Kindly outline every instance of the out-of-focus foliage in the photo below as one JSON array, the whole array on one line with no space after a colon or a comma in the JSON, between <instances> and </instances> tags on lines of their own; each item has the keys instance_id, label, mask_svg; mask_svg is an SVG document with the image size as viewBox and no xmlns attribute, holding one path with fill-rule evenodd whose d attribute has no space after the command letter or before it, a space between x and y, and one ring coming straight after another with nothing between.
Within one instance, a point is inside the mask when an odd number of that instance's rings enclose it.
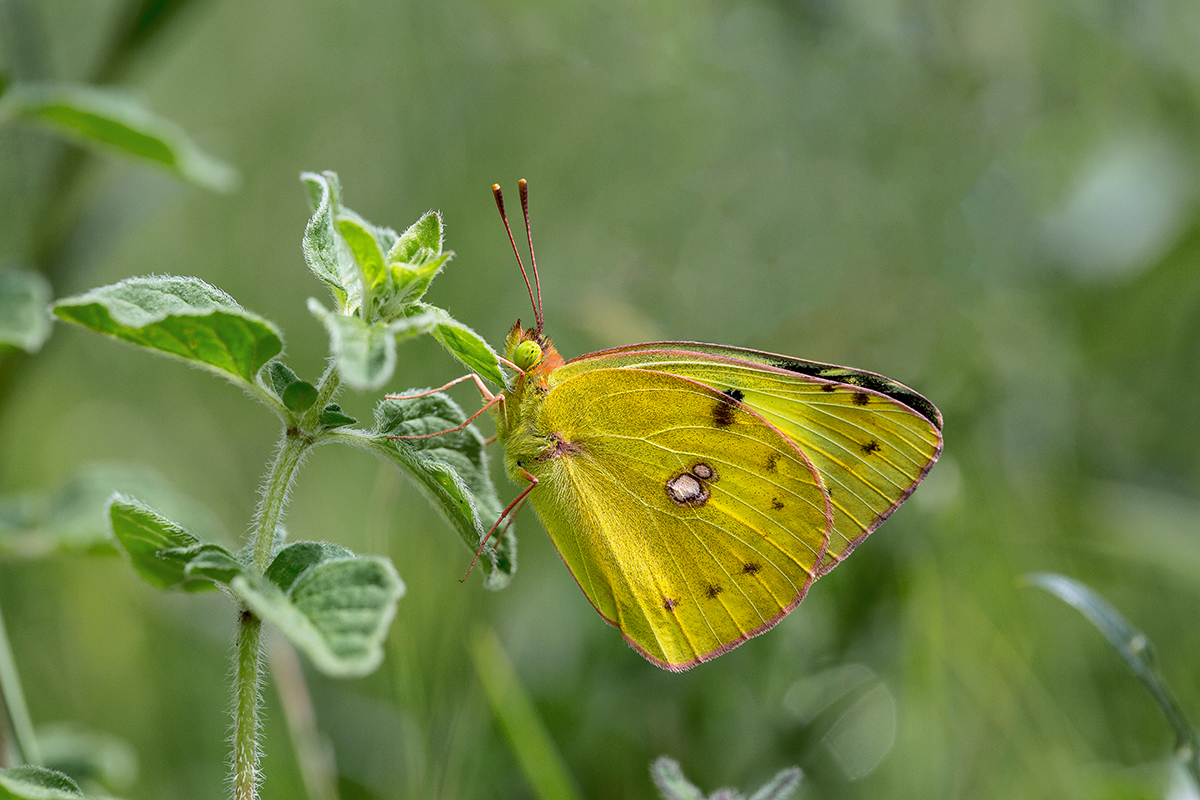
<instances>
[{"instance_id":1,"label":"out-of-focus foliage","mask_svg":"<svg viewBox=\"0 0 1200 800\"><path fill-rule=\"evenodd\" d=\"M389 467L344 448L321 448L304 468L287 523L291 535L391 557L407 587L379 673L353 684L310 674L318 724L334 745L342 798L532 797L471 663L471 631L490 625L585 798L655 798L647 764L665 752L697 786L757 786L796 763L811 797L1125 798L1165 796L1171 738L1152 699L1079 616L1020 586L1020 574L1054 570L1088 583L1157 644L1160 670L1191 717L1200 716L1195 608L1200 590L1200 360L1200 15L1182 0L964 0L958 3L834 0L571 3L379 0L357 4L208 2L174 15L138 59L122 61L121 81L244 176L239 193L215 196L114 158L81 161L69 198L44 206L73 152L36 129L0 129L0 261L37 267L59 298L146 273L197 275L288 330L286 362L299 376L320 374L328 336L304 305L322 286L306 271L300 243L310 212L296 178L302 169L337 169L364 218L405 221L438 209L455 257L425 297L495 344L530 307L487 188L528 177L548 330L565 356L653 338L717 341L882 372L925 393L945 414L946 453L918 493L772 632L681 676L647 666L591 609L526 511L520 573L502 594L458 582L469 560L435 511ZM131 742L141 767L128 798L224 797L225 678L233 618L223 599L160 596L116 561L66 557L0 563L0 599L36 723L70 719ZM0 496L43 493L98 459L145 463L210 508L227 531L243 531L276 430L233 386L61 325L38 354L0 353ZM111 38L127 17L121 0L7 0L0 71L10 77L80 83L111 77ZM400 351L390 390L445 383L463 371L435 342L419 340ZM278 708L267 708L267 799L303 795ZM846 768L851 728L873 749L893 737L874 769ZM344 395L344 414L368 420L377 395ZM802 715L796 697L829 698Z\"/></svg>"}]
</instances>

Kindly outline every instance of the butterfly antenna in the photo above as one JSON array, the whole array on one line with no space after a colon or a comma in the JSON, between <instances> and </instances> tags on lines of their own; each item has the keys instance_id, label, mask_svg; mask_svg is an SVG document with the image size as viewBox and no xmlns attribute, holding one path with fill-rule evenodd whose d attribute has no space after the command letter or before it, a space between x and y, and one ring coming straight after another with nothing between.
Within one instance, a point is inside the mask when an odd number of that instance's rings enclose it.
<instances>
[{"instance_id":1,"label":"butterfly antenna","mask_svg":"<svg viewBox=\"0 0 1200 800\"><path fill-rule=\"evenodd\" d=\"M542 325L540 304L535 299L534 290L530 283L522 260L518 250L506 216L500 184L494 184L492 188L496 203L513 250L527 287L537 322L538 333L540 333ZM539 298L540 296L540 285L539 287Z\"/></svg>"},{"instance_id":2,"label":"butterfly antenna","mask_svg":"<svg viewBox=\"0 0 1200 800\"><path fill-rule=\"evenodd\" d=\"M519 189L530 254L531 263L537 295L536 305L537 331L540 336L542 330L542 301L540 289L540 282L534 253L528 208L528 192L526 180L522 179L519 182Z\"/></svg>"}]
</instances>

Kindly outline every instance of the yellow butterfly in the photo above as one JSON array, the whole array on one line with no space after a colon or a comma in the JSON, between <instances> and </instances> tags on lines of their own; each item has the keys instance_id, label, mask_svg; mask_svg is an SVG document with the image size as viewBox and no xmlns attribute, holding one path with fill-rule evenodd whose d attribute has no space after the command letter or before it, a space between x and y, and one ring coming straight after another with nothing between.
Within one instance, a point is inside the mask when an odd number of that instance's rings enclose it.
<instances>
[{"instance_id":1,"label":"yellow butterfly","mask_svg":"<svg viewBox=\"0 0 1200 800\"><path fill-rule=\"evenodd\" d=\"M642 655L661 668L679 672L720 655L775 625L799 604L814 581L837 565L911 494L942 452L941 415L931 402L901 384L872 373L739 348L687 342L655 342L600 351L565 362L542 331L541 297L530 233L529 240L537 297L526 276L537 327L522 330L519 319L507 337L504 362L514 371L503 394L494 396L472 375L493 411L509 477L527 486L502 514L502 519L528 496L566 565L593 606ZM523 276L526 272L506 220L500 186L492 187ZM526 181L519 183L527 233L529 229Z\"/></svg>"}]
</instances>

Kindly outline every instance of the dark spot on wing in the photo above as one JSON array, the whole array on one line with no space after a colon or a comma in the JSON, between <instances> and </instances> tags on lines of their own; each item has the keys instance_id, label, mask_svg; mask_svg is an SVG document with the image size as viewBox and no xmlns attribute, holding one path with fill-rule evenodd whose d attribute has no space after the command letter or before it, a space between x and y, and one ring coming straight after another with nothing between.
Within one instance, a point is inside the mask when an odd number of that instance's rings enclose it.
<instances>
[{"instance_id":1,"label":"dark spot on wing","mask_svg":"<svg viewBox=\"0 0 1200 800\"><path fill-rule=\"evenodd\" d=\"M878 442L874 440L870 440L870 441L862 445L860 449L866 456L880 451L880 446Z\"/></svg>"},{"instance_id":2,"label":"dark spot on wing","mask_svg":"<svg viewBox=\"0 0 1200 800\"><path fill-rule=\"evenodd\" d=\"M761 570L761 566L759 564L752 562L746 562L743 566L742 571L744 574L753 575L757 573Z\"/></svg>"},{"instance_id":3,"label":"dark spot on wing","mask_svg":"<svg viewBox=\"0 0 1200 800\"><path fill-rule=\"evenodd\" d=\"M768 361L771 366L796 373L838 382L872 390L898 401L922 416L940 431L942 427L941 416L935 406L923 397L910 389L881 376L835 366L784 358L775 358ZM829 383L821 388L825 391L833 391L833 386Z\"/></svg>"},{"instance_id":4,"label":"dark spot on wing","mask_svg":"<svg viewBox=\"0 0 1200 800\"><path fill-rule=\"evenodd\" d=\"M776 497L772 499L771 506L773 510L780 510L784 508L784 504Z\"/></svg>"},{"instance_id":5,"label":"dark spot on wing","mask_svg":"<svg viewBox=\"0 0 1200 800\"><path fill-rule=\"evenodd\" d=\"M834 392L836 389L836 384L832 383L826 383L821 386L821 390L825 392Z\"/></svg>"},{"instance_id":6,"label":"dark spot on wing","mask_svg":"<svg viewBox=\"0 0 1200 800\"><path fill-rule=\"evenodd\" d=\"M728 389L723 392L713 410L712 415L714 424L722 428L730 426L734 420L734 410L744 397L744 393L737 389Z\"/></svg>"},{"instance_id":7,"label":"dark spot on wing","mask_svg":"<svg viewBox=\"0 0 1200 800\"><path fill-rule=\"evenodd\" d=\"M537 460L543 462L566 455L579 455L582 451L578 444L565 441L558 433L552 433L547 437L549 444L547 448L539 454Z\"/></svg>"},{"instance_id":8,"label":"dark spot on wing","mask_svg":"<svg viewBox=\"0 0 1200 800\"><path fill-rule=\"evenodd\" d=\"M865 406L869 404L871 396L865 392L856 392L853 397L853 403L858 406Z\"/></svg>"},{"instance_id":9,"label":"dark spot on wing","mask_svg":"<svg viewBox=\"0 0 1200 800\"><path fill-rule=\"evenodd\" d=\"M705 591L705 596L709 599L714 599L724 590L721 586L714 584L709 584Z\"/></svg>"},{"instance_id":10,"label":"dark spot on wing","mask_svg":"<svg viewBox=\"0 0 1200 800\"><path fill-rule=\"evenodd\" d=\"M780 457L778 453L771 453L768 457L765 468L767 472L773 473L777 471L777 464Z\"/></svg>"},{"instance_id":11,"label":"dark spot on wing","mask_svg":"<svg viewBox=\"0 0 1200 800\"><path fill-rule=\"evenodd\" d=\"M662 606L666 611L671 612L678 606L678 600L668 597L664 597Z\"/></svg>"}]
</instances>

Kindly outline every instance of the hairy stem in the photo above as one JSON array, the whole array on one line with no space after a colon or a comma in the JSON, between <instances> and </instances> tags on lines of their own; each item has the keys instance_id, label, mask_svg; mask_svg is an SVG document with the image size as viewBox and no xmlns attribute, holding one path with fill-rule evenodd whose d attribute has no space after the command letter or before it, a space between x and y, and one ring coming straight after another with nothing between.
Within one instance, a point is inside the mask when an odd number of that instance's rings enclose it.
<instances>
[{"instance_id":1,"label":"hairy stem","mask_svg":"<svg viewBox=\"0 0 1200 800\"><path fill-rule=\"evenodd\" d=\"M262 621L248 609L241 608L236 642L234 667L233 782L234 800L255 800L260 779L259 756L261 749L260 713L262 665ZM313 445L313 437L295 429L285 431L265 480L253 528L253 569L260 574L265 571L272 558L276 532L282 520L292 482L307 450Z\"/></svg>"},{"instance_id":2,"label":"hairy stem","mask_svg":"<svg viewBox=\"0 0 1200 800\"><path fill-rule=\"evenodd\" d=\"M2 617L0 615L0 705L6 713L13 735L13 748L19 764L41 764L40 756L12 651Z\"/></svg>"},{"instance_id":3,"label":"hairy stem","mask_svg":"<svg viewBox=\"0 0 1200 800\"><path fill-rule=\"evenodd\" d=\"M287 501L290 487L299 466L312 442L308 437L296 431L287 431L282 439L263 488L254 526L253 565L257 572L263 573L271 562L276 531L282 518Z\"/></svg>"},{"instance_id":4,"label":"hairy stem","mask_svg":"<svg viewBox=\"0 0 1200 800\"><path fill-rule=\"evenodd\" d=\"M234 800L255 800L259 781L260 726L261 676L262 668L261 645L262 621L248 610L241 610L236 645L234 680L234 729L233 782Z\"/></svg>"}]
</instances>

